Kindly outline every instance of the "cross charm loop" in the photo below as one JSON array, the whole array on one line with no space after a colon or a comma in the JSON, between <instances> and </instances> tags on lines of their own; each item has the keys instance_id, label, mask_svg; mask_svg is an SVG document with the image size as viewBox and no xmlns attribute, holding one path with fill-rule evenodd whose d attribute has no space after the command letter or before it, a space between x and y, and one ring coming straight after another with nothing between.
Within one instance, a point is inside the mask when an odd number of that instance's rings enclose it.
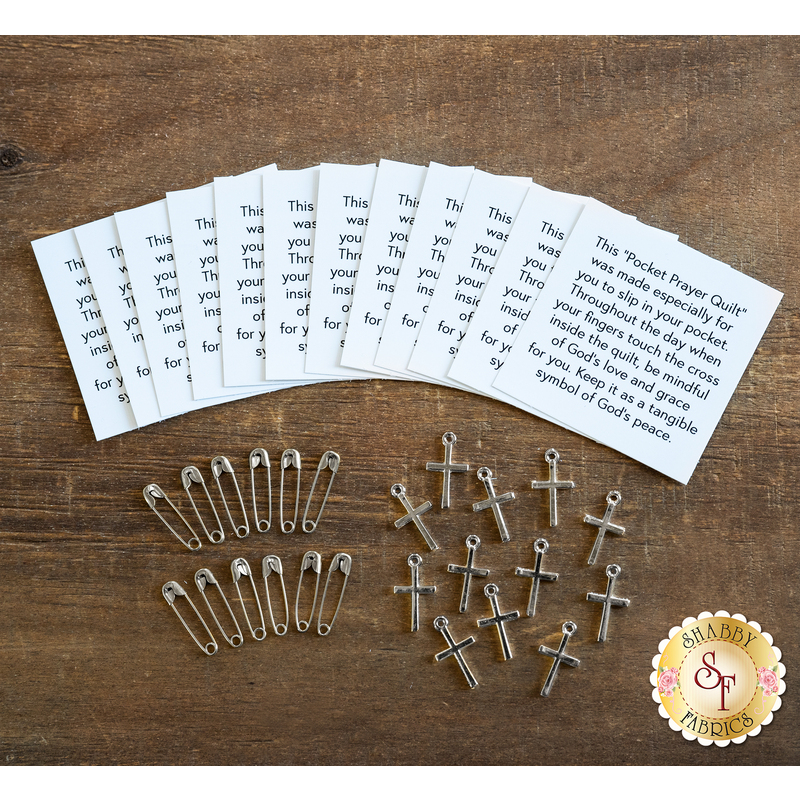
<instances>
[{"instance_id":1,"label":"cross charm loop","mask_svg":"<svg viewBox=\"0 0 800 800\"><path fill-rule=\"evenodd\" d=\"M519 619L520 615L519 611L508 612L505 614L501 614L497 597L499 590L496 584L490 583L484 589L484 593L489 600L495 616L488 618L477 620L478 627L486 627L496 624L501 643L504 659L508 660L512 658L512 654L510 648L505 627L506 622Z\"/></svg>"},{"instance_id":2,"label":"cross charm loop","mask_svg":"<svg viewBox=\"0 0 800 800\"><path fill-rule=\"evenodd\" d=\"M544 457L549 466L549 479L546 481L532 481L531 486L535 489L547 489L549 493L550 526L553 527L557 525L557 489L575 488L575 483L571 481L561 481L557 480L557 465L560 460L560 454L554 448L550 448L546 452Z\"/></svg>"},{"instance_id":3,"label":"cross charm loop","mask_svg":"<svg viewBox=\"0 0 800 800\"><path fill-rule=\"evenodd\" d=\"M620 566L616 564L607 565L606 572L608 578L607 589L605 594L589 592L586 597L586 601L599 602L603 604L603 608L601 616L601 623L597 641L602 642L606 641L611 607L628 607L630 604L630 600L626 598L613 597L613 593L616 581L622 571Z\"/></svg>"},{"instance_id":4,"label":"cross charm loop","mask_svg":"<svg viewBox=\"0 0 800 800\"><path fill-rule=\"evenodd\" d=\"M405 492L405 488L401 483L397 483L391 486L390 492L393 497L399 499L408 513L401 518L395 521L394 525L398 529L413 521L415 525L425 540L430 550L437 550L438 546L425 525L420 518L421 514L426 512L432 508L432 502L426 501L415 509L412 504L408 499Z\"/></svg>"},{"instance_id":5,"label":"cross charm loop","mask_svg":"<svg viewBox=\"0 0 800 800\"><path fill-rule=\"evenodd\" d=\"M432 594L436 592L436 586L420 586L419 568L422 562L421 556L417 554L412 554L408 557L407 562L411 569L411 586L394 586L394 594L410 594L412 601L411 631L415 632L419 630L419 594Z\"/></svg>"},{"instance_id":6,"label":"cross charm loop","mask_svg":"<svg viewBox=\"0 0 800 800\"><path fill-rule=\"evenodd\" d=\"M549 544L547 540L543 538L539 538L534 542L533 546L536 553L536 559L535 568L531 570L519 567L514 570L516 575L533 579L532 583L526 612L528 616L534 616L536 611L536 607L540 582L543 581L549 582L558 580L558 573L543 572L541 569L543 555L548 552Z\"/></svg>"},{"instance_id":7,"label":"cross charm loop","mask_svg":"<svg viewBox=\"0 0 800 800\"><path fill-rule=\"evenodd\" d=\"M456 443L457 439L456 435L452 432L447 431L443 436L442 441L445 447L445 454L443 462L427 462L426 467L428 471L443 472L443 484L441 502L441 508L446 509L450 507L450 481L451 473L455 472L459 473L469 471L469 464L457 463L452 462L452 447Z\"/></svg>"},{"instance_id":8,"label":"cross charm loop","mask_svg":"<svg viewBox=\"0 0 800 800\"><path fill-rule=\"evenodd\" d=\"M506 542L510 541L510 535L500 507L501 504L509 502L515 499L515 492L510 492L497 496L493 484L493 476L491 470L486 467L482 467L477 472L477 476L480 481L484 483L488 495L487 499L473 504L473 511L477 512L491 508L500 532L501 541Z\"/></svg>"},{"instance_id":9,"label":"cross charm loop","mask_svg":"<svg viewBox=\"0 0 800 800\"><path fill-rule=\"evenodd\" d=\"M576 667L580 665L580 660L571 656L566 655L564 651L570 638L577 630L577 625L571 621L567 621L562 626L562 639L557 652L543 645L539 645L538 652L554 659L543 688L541 691L541 696L548 697L550 693L561 663L571 667Z\"/></svg>"},{"instance_id":10,"label":"cross charm loop","mask_svg":"<svg viewBox=\"0 0 800 800\"><path fill-rule=\"evenodd\" d=\"M461 650L475 643L476 640L471 636L457 644L448 629L449 622L445 616L437 616L433 623L435 629L441 632L448 644L450 648L435 655L435 660L438 662L450 656L454 656L466 679L470 688L474 688L478 683L465 661Z\"/></svg>"},{"instance_id":11,"label":"cross charm loop","mask_svg":"<svg viewBox=\"0 0 800 800\"><path fill-rule=\"evenodd\" d=\"M473 568L475 552L480 545L480 540L478 536L474 535L469 535L466 540L466 545L468 549L467 565L463 566L453 564L449 564L447 568L448 572L465 575L464 576L459 612L464 613L467 609L468 599L471 580L472 576L485 577L491 572L487 569Z\"/></svg>"},{"instance_id":12,"label":"cross charm loop","mask_svg":"<svg viewBox=\"0 0 800 800\"><path fill-rule=\"evenodd\" d=\"M624 527L613 524L610 521L615 508L621 503L622 497L621 493L617 490L613 490L606 496L607 507L602 520L590 515L584 515L584 522L599 528L592 550L589 557L588 564L593 565L596 561L605 534L608 533L619 535L624 535L625 531Z\"/></svg>"}]
</instances>

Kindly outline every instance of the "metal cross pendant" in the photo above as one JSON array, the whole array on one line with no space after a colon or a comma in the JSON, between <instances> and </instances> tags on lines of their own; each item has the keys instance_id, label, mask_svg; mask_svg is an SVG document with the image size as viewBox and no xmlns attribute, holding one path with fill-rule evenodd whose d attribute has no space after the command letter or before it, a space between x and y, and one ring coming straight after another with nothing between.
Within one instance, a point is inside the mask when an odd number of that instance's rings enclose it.
<instances>
[{"instance_id":1,"label":"metal cross pendant","mask_svg":"<svg viewBox=\"0 0 800 800\"><path fill-rule=\"evenodd\" d=\"M426 512L432 508L432 502L426 501L415 509L406 496L405 492L405 488L401 483L397 483L391 486L390 492L392 496L400 500L404 507L409 513L397 520L394 524L398 529L413 521L415 525L425 540L430 550L435 550L439 549L437 544L420 518L421 514Z\"/></svg>"},{"instance_id":2,"label":"metal cross pendant","mask_svg":"<svg viewBox=\"0 0 800 800\"><path fill-rule=\"evenodd\" d=\"M621 573L621 567L616 564L612 564L606 567L606 573L608 577L607 589L605 594L589 592L586 597L587 601L599 602L603 604L600 628L597 641L602 642L606 641L611 607L628 607L630 604L630 600L613 596L614 587L617 579Z\"/></svg>"},{"instance_id":3,"label":"metal cross pendant","mask_svg":"<svg viewBox=\"0 0 800 800\"><path fill-rule=\"evenodd\" d=\"M557 526L557 489L571 489L576 487L573 481L561 481L557 480L557 465L560 460L560 455L554 448L546 450L545 459L549 466L549 480L545 481L531 481L532 488L537 489L547 489L549 492L550 527Z\"/></svg>"},{"instance_id":4,"label":"metal cross pendant","mask_svg":"<svg viewBox=\"0 0 800 800\"><path fill-rule=\"evenodd\" d=\"M566 655L564 651L570 638L577 631L577 625L571 621L567 621L562 626L562 639L557 652L543 645L539 645L538 652L554 659L543 688L540 694L545 697L549 696L560 666L563 663L571 667L576 667L580 665L580 660L571 656Z\"/></svg>"},{"instance_id":5,"label":"metal cross pendant","mask_svg":"<svg viewBox=\"0 0 800 800\"><path fill-rule=\"evenodd\" d=\"M466 540L468 551L467 564L464 566L449 564L447 568L449 573L464 574L463 586L459 610L462 614L467 610L469 591L472 576L485 577L489 575L490 571L486 569L473 568L475 552L480 545L480 540L478 536L474 535L469 535Z\"/></svg>"},{"instance_id":6,"label":"metal cross pendant","mask_svg":"<svg viewBox=\"0 0 800 800\"><path fill-rule=\"evenodd\" d=\"M479 684L471 672L462 655L461 650L475 643L475 639L471 636L457 644L449 631L448 627L449 623L446 617L440 615L435 619L433 624L436 630L440 631L450 646L447 650L441 652L435 655L435 660L438 662L450 656L454 656L471 689Z\"/></svg>"},{"instance_id":7,"label":"metal cross pendant","mask_svg":"<svg viewBox=\"0 0 800 800\"><path fill-rule=\"evenodd\" d=\"M480 481L484 483L488 495L488 499L473 504L473 511L477 512L491 508L492 510L500 532L501 540L505 542L509 541L510 537L500 506L501 504L509 502L515 499L515 492L508 492L499 496L495 494L495 490L493 484L493 478L491 470L486 467L482 467L477 472L477 476Z\"/></svg>"},{"instance_id":8,"label":"metal cross pendant","mask_svg":"<svg viewBox=\"0 0 800 800\"><path fill-rule=\"evenodd\" d=\"M512 655L504 625L507 622L519 619L520 615L519 611L507 612L505 615L500 613L497 597L499 590L496 584L487 584L484 590L485 595L490 601L494 615L493 617L477 620L478 627L487 627L493 625L497 626L502 648L504 659L508 660L512 658Z\"/></svg>"},{"instance_id":9,"label":"metal cross pendant","mask_svg":"<svg viewBox=\"0 0 800 800\"><path fill-rule=\"evenodd\" d=\"M411 569L411 586L394 586L394 594L410 594L412 602L411 623L411 631L415 632L419 630L419 594L432 594L436 592L436 586L420 586L419 569L422 562L420 555L416 554L412 554L408 557L407 562Z\"/></svg>"},{"instance_id":10,"label":"metal cross pendant","mask_svg":"<svg viewBox=\"0 0 800 800\"><path fill-rule=\"evenodd\" d=\"M588 562L589 565L593 565L596 561L605 533L609 533L622 535L626 532L624 527L612 524L610 521L615 508L621 503L622 497L620 491L614 490L609 492L606 498L608 505L602 520L590 515L584 515L584 522L599 528Z\"/></svg>"},{"instance_id":11,"label":"metal cross pendant","mask_svg":"<svg viewBox=\"0 0 800 800\"><path fill-rule=\"evenodd\" d=\"M545 538L540 538L535 541L533 546L536 553L536 559L535 568L531 570L518 567L514 570L516 575L533 579L526 612L529 617L535 615L539 586L541 581L551 582L557 580L559 576L558 573L543 572L541 569L543 555L548 552L549 544Z\"/></svg>"},{"instance_id":12,"label":"metal cross pendant","mask_svg":"<svg viewBox=\"0 0 800 800\"><path fill-rule=\"evenodd\" d=\"M447 432L442 436L442 441L445 447L445 454L443 462L427 462L426 467L428 471L443 472L443 485L441 503L441 508L446 509L450 507L450 479L452 471L457 473L469 471L470 468L468 464L456 463L452 462L452 448L458 439L453 432Z\"/></svg>"}]
</instances>

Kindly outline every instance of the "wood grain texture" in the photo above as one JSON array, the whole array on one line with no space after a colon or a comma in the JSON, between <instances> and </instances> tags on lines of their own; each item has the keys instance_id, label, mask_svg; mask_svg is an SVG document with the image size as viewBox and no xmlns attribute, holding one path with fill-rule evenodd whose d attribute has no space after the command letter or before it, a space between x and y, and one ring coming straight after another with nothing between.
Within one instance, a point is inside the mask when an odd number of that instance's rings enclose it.
<instances>
[{"instance_id":1,"label":"wood grain texture","mask_svg":"<svg viewBox=\"0 0 800 800\"><path fill-rule=\"evenodd\" d=\"M0 38L0 386L0 569L0 764L796 764L798 625L798 269L797 188L800 184L800 50L794 38L277 38ZM272 161L287 170L325 161L362 164L382 157L419 163L473 164L496 173L526 175L551 188L594 196L786 293L689 485L684 487L613 451L493 400L427 384L372 381L307 386L206 409L97 444L30 246L30 240ZM658 716L648 680L659 642L683 617L721 609L742 613L772 633L790 672L783 706L760 736L724 750L686 742ZM180 468L227 454L247 490L246 455L256 446L299 449L304 458L303 493L310 487L312 464L330 447L343 456L325 520L315 535L260 534L191 554L171 539L142 501L142 487L153 480L178 497ZM329 638L295 632L206 657L192 644L159 594L165 580L179 580L199 600L191 576L203 565L216 571L231 598L230 559L281 556L293 598L301 553L349 551L355 562L340 616ZM478 561L501 587L501 608L524 610L529 583L513 576L514 567L533 565L532 540L543 534L552 542L545 567L560 573L559 582L542 587L538 615L508 625L514 659L503 663L495 631L479 631L474 620L490 613L478 580L466 615L458 613L461 578L445 572L447 563L465 563L464 539L473 532L483 539ZM425 461L440 459L444 431L457 432L456 456L474 471L453 477L453 508L426 515L442 549L430 554L414 532L391 524L402 514L388 487L401 480L414 501L437 500L442 478L424 470ZM491 467L500 491L516 491L518 500L505 507L513 540L501 546L489 515L474 515L469 506L484 495L474 469ZM474 634L479 642L465 654L481 685L470 692L453 662L433 663L445 640L430 625L435 613L446 613L458 640ZM628 533L607 541L595 568L585 565L594 535L581 516L602 513L606 493L616 487L624 494L618 516ZM560 526L550 532L546 500L529 482L546 476L543 452L553 446L562 453L561 472L578 486L560 498ZM561 672L550 699L538 697L550 662L536 653L539 643L556 647L566 618L579 625L570 647L582 666ZM608 642L596 643L600 607L583 599L605 587L604 567L614 559L625 569L617 588L632 606L613 610ZM422 629L411 635L409 598L394 596L392 586L409 583L408 553L423 555L423 579L439 588L422 602Z\"/></svg>"}]
</instances>

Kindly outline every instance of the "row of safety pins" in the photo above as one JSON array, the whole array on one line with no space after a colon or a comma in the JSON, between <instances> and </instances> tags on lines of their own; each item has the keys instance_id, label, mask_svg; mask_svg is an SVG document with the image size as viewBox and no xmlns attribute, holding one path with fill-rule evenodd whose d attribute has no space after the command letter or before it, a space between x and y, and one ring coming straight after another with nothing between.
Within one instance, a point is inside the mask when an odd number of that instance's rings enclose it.
<instances>
[{"instance_id":1,"label":"row of safety pins","mask_svg":"<svg viewBox=\"0 0 800 800\"><path fill-rule=\"evenodd\" d=\"M194 574L194 581L220 634L231 647L240 647L244 640L238 621L219 583L209 568L201 568ZM330 563L317 615L316 632L323 637L329 634L339 613L352 566L352 557L346 553L337 553ZM163 585L162 594L196 644L207 655L216 654L218 647L210 628L188 594L178 582L171 580ZM302 558L294 609L295 624L298 632L305 632L311 627L316 607L322 569L322 557L317 551L307 551ZM251 567L246 559L239 557L231 562L231 573L246 623L252 637L259 642L267 637L266 625L262 607ZM289 630L289 607L281 560L277 555L268 555L262 559L262 569L269 619L276 635L283 637ZM343 581L337 605L330 622L323 622L323 611L332 575L337 571L342 573ZM300 619L300 598L304 575L309 570L317 573L311 609L307 619ZM205 591L211 587L216 587L236 632L228 635L213 608ZM200 641L176 605L177 598L185 598L211 641L204 644ZM269 577L274 574L279 577L283 601L285 622L276 623L269 591ZM254 625L248 613L240 586L240 580L249 579L258 614L258 624Z\"/></svg>"},{"instance_id":2,"label":"row of safety pins","mask_svg":"<svg viewBox=\"0 0 800 800\"><path fill-rule=\"evenodd\" d=\"M211 472L216 483L230 526L238 538L246 538L251 531L244 500L231 463L226 456L217 456L211 460ZM225 540L222 523L203 476L196 466L190 465L181 470L181 482L204 533L211 543L218 544ZM251 450L249 460L252 506L256 529L262 533L268 532L272 524L272 482L269 455L263 447ZM281 472L279 510L281 532L288 534L294 532L297 526L300 502L301 455L296 449L286 449L280 457ZM301 523L302 532L310 533L316 530L321 518L340 464L340 455L330 450L324 453L319 462L309 493ZM201 540L187 520L160 486L154 482L144 486L143 495L148 505L176 538L191 551L201 548ZM284 488L287 471L291 469L297 470L297 478L293 517L289 520L284 512ZM216 525L210 531L200 514L192 494L193 485L200 485L213 512ZM268 516L264 519L259 513L257 498L255 472L261 467L266 469L267 479ZM324 470L330 470L331 475L320 507L315 520L309 517L312 501L320 475ZM243 520L242 524L236 523L220 479L225 475L229 475L235 489ZM168 522L156 505L159 500L164 500L181 521L190 534L187 540Z\"/></svg>"}]
</instances>

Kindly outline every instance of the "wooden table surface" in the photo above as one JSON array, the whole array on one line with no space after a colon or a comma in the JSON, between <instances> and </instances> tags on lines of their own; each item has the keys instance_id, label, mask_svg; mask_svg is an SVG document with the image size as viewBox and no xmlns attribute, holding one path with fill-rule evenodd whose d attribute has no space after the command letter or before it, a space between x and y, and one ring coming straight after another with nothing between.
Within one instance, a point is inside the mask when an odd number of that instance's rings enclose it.
<instances>
[{"instance_id":1,"label":"wooden table surface","mask_svg":"<svg viewBox=\"0 0 800 800\"><path fill-rule=\"evenodd\" d=\"M794 38L290 38L0 39L0 386L0 764L797 764L798 566L798 408L800 113L800 43ZM383 157L417 163L471 164L493 172L525 176L554 189L593 196L786 293L687 487L571 432L493 400L419 382L370 381L306 386L202 410L98 443L95 439L29 241L211 180L274 162L286 170L327 162L366 163ZM686 617L723 609L756 620L773 635L789 671L783 706L759 736L725 749L687 742L658 716L649 679L659 641ZM322 525L315 534L257 533L191 554L171 537L142 501L142 486L156 481L178 498L180 469L227 454L248 493L247 454L260 445L276 458L287 447L302 453L304 499L317 461L326 448L340 452L342 463ZM282 557L292 607L301 554L350 552L354 564L338 620L328 638L296 632L229 647L208 658L193 644L161 596L161 584L176 579L201 603L192 581L196 569L209 566L235 600L228 563L241 555L257 566L267 553ZM415 532L392 526L402 511L388 487L402 481L415 503L438 498L442 479L424 468L443 454L441 435L457 432L456 456L474 470L453 478L453 507L426 515L442 549L430 553ZM466 615L457 613L461 582L445 566L464 563L469 533L483 540L476 563L491 568L505 609L521 608L524 618L507 626L514 658L503 662L497 637L474 624L490 612L479 585ZM545 500L529 483L545 476L544 451L553 446L562 453L562 473L578 485L561 499L559 526L550 531ZM514 491L518 499L504 508L513 539L502 545L489 516L470 511L482 494L474 469L492 468L499 492ZM585 565L593 534L581 517L602 512L610 488L624 495L616 517L628 532L605 543L601 565ZM617 588L632 604L612 613L609 641L596 643L599 609L584 594L605 589L604 563L613 559L625 570ZM524 617L528 583L512 573L533 563L532 541L542 535L552 543L544 565L561 576L543 589L536 617ZM456 638L478 637L465 654L480 683L470 691L453 660L434 662L445 641L431 626L435 614L447 614ZM561 671L550 699L539 696L550 662L536 653L539 645L557 646L565 619L579 625L569 649L582 665ZM393 594L393 586L408 584L408 553L423 556L422 579L438 591L421 599L422 629L410 633L410 600Z\"/></svg>"}]
</instances>

